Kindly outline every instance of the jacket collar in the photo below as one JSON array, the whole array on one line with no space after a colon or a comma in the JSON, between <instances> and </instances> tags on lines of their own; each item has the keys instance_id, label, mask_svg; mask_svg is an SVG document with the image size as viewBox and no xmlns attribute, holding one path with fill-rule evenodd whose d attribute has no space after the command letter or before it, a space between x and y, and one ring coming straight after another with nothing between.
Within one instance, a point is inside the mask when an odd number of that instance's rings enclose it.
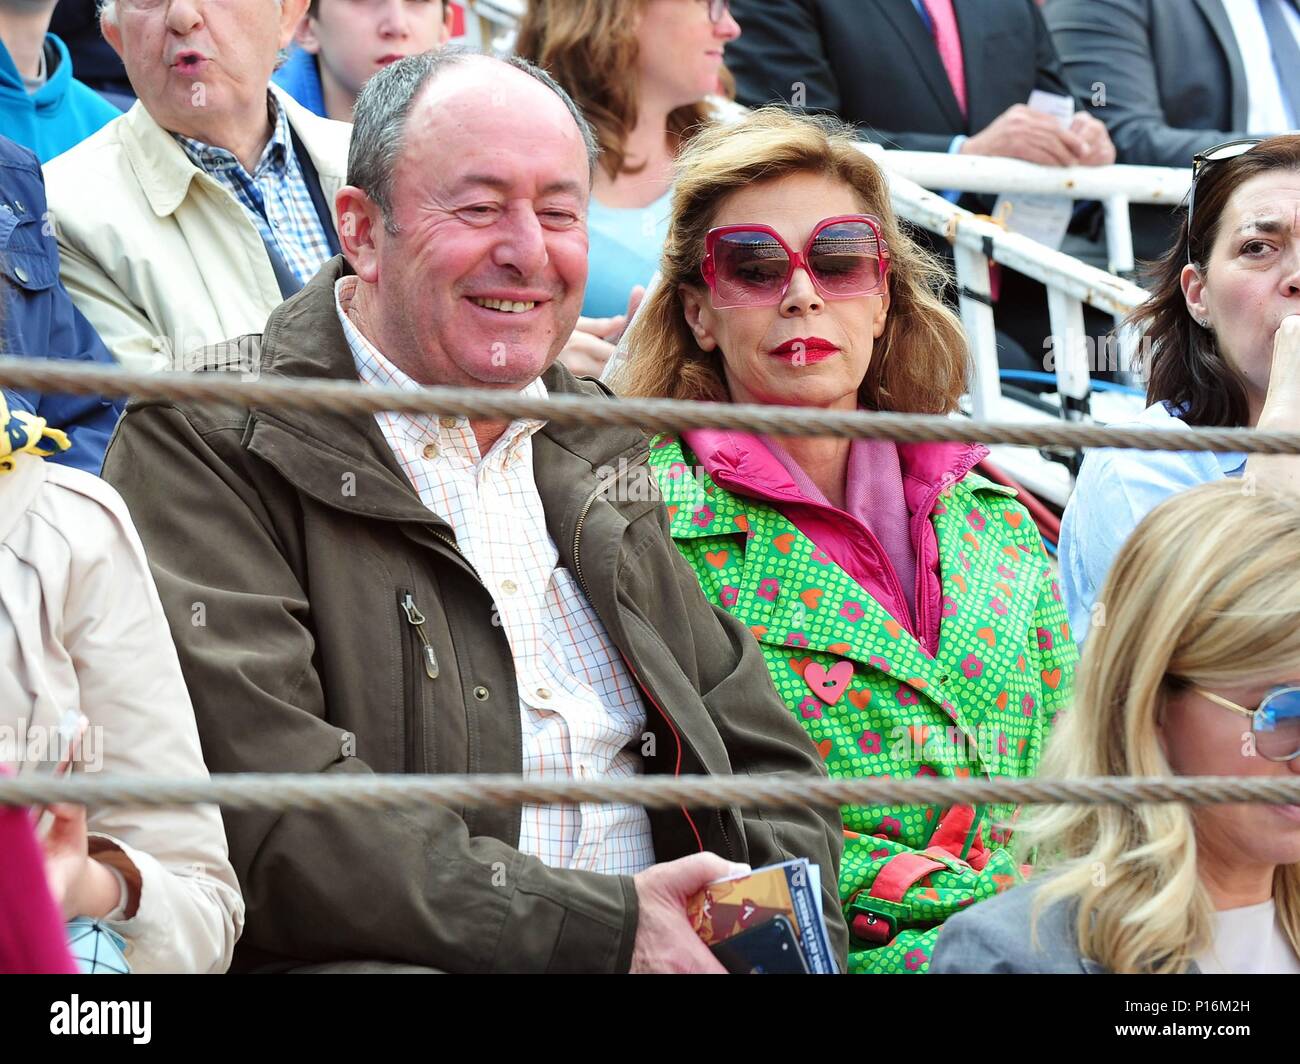
<instances>
[{"instance_id":1,"label":"jacket collar","mask_svg":"<svg viewBox=\"0 0 1300 1064\"><path fill-rule=\"evenodd\" d=\"M295 486L325 505L374 519L428 524L437 520L409 484L372 414L347 415L290 409L252 411L245 446L277 468ZM351 271L341 255L327 263L302 290L277 308L269 318L261 340L260 373L270 376L358 381L356 366L335 309L335 281ZM550 511L577 509L595 483L597 471L618 469L619 461L645 449L645 438L636 430L547 422L534 438L534 461L538 490ZM542 378L550 395L590 393L557 363ZM552 460L567 456L567 464ZM564 475L551 475L561 466Z\"/></svg>"},{"instance_id":2,"label":"jacket collar","mask_svg":"<svg viewBox=\"0 0 1300 1064\"><path fill-rule=\"evenodd\" d=\"M137 101L121 120L121 141L136 179L157 217L171 216L187 198L192 180L205 176L172 135L160 126L141 101ZM338 161L327 152L318 153L318 145L311 134L312 116L277 85L271 85L269 89L288 119L289 124L299 135L320 176L338 177Z\"/></svg>"},{"instance_id":3,"label":"jacket collar","mask_svg":"<svg viewBox=\"0 0 1300 1064\"><path fill-rule=\"evenodd\" d=\"M776 457L755 436L726 429L698 429L682 433L687 445L713 480L729 490L778 505L792 503L825 509L821 504L807 499L798 489L789 473ZM989 452L982 445L941 442L899 444L898 449L909 513L927 517L934 500L942 490L965 476ZM701 529L699 534L712 534Z\"/></svg>"}]
</instances>

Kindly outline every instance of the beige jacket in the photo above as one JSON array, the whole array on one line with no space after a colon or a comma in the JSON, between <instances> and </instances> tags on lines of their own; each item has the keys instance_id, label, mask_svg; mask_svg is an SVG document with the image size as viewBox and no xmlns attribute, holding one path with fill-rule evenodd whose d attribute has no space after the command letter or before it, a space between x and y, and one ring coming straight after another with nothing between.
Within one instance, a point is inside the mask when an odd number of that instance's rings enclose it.
<instances>
[{"instance_id":1,"label":"beige jacket","mask_svg":"<svg viewBox=\"0 0 1300 1064\"><path fill-rule=\"evenodd\" d=\"M136 371L185 368L184 356L200 347L260 330L282 296L258 230L234 197L193 163L173 137L137 102L130 111L45 166L47 197L61 256L61 278L72 298L121 364ZM273 85L273 91L315 165L332 213L335 192L344 185L351 125L316 117Z\"/></svg>"},{"instance_id":2,"label":"beige jacket","mask_svg":"<svg viewBox=\"0 0 1300 1064\"><path fill-rule=\"evenodd\" d=\"M0 474L0 761L25 777L54 772L63 745L56 733L64 713L78 710L90 719L73 772L207 779L191 701L142 546L122 499L107 483L83 471L19 453L13 472ZM244 906L228 854L221 816L215 805L156 808L113 807L90 811L90 852L139 885L139 907L121 920L106 922L127 941L126 957L135 972L225 972L243 924Z\"/></svg>"}]
</instances>

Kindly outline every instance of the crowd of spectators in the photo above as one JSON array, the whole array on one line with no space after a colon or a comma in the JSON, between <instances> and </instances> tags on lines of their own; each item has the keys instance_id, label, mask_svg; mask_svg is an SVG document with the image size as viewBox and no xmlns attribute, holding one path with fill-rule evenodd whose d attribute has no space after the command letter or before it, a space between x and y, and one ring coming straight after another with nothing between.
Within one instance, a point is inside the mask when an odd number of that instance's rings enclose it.
<instances>
[{"instance_id":1,"label":"crowd of spectators","mask_svg":"<svg viewBox=\"0 0 1300 1064\"><path fill-rule=\"evenodd\" d=\"M1129 320L1149 340L1143 425L1300 429L1300 16L1295 0L529 0L508 59L449 44L461 11L445 0L0 0L0 330L4 355L270 379L331 379L413 391L438 384L616 403L620 396L920 414L955 414L970 362L945 243L895 217L885 174L859 144L1062 166L1193 166L1186 204L1132 209L1149 299ZM99 771L203 780L211 773L491 773L586 780L652 775L838 777L1285 775L1300 771L1300 460L1291 455L1090 451L1061 520L1059 561L1044 547L1036 503L989 472L986 448L703 430L656 434L543 420L352 414L55 395L0 389L0 774ZM714 879L801 857L818 866L829 941L840 971L1300 972L1300 824L1294 807L1086 806L1026 814L1009 805L655 809L607 804L270 811L210 807L0 810L0 970L722 972L686 917L686 900ZM1003 269L991 289L1003 367L1035 369L1050 343L1044 287ZM1062 250L1101 263L1103 212L1075 206ZM994 197L948 194L959 206L987 214Z\"/></svg>"}]
</instances>

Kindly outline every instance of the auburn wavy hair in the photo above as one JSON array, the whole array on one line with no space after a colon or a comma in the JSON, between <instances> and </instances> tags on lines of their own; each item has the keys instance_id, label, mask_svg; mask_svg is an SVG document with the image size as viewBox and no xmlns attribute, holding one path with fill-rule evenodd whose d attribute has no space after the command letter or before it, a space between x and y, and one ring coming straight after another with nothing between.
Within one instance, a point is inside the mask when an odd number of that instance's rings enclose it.
<instances>
[{"instance_id":1,"label":"auburn wavy hair","mask_svg":"<svg viewBox=\"0 0 1300 1064\"><path fill-rule=\"evenodd\" d=\"M1169 694L1186 684L1213 689L1281 671L1300 676L1300 503L1293 497L1244 492L1240 481L1222 480L1192 488L1161 503L1137 526L1115 559L1098 600L1105 605L1104 623L1094 621L1078 671L1072 706L1058 718L1038 772L1043 778L1072 779L1113 776L1168 778L1175 774L1160 746L1158 730ZM1180 803L1140 803L1132 805L1067 805L1030 807L1020 820L1017 844L1026 857L1037 848L1037 878L1046 877L1033 902L1032 921L1049 905L1060 900L1077 904L1076 937L1081 953L1116 973L1178 973L1212 943L1215 909L1197 870L1197 808ZM1279 920L1292 947L1300 953L1300 864L1277 866L1272 892Z\"/></svg>"},{"instance_id":2,"label":"auburn wavy hair","mask_svg":"<svg viewBox=\"0 0 1300 1064\"><path fill-rule=\"evenodd\" d=\"M701 271L707 233L728 195L755 183L777 181L793 174L814 173L845 184L853 191L862 211L878 216L890 255L889 284L890 304L883 333L875 343L869 368L860 390L860 400L867 409L934 414L954 412L966 385L970 352L959 321L940 296L950 277L936 259L911 239L895 219L884 172L860 150L851 128L830 116L797 115L775 106L756 110L734 125L713 125L700 132L678 159L669 230L660 265L660 280L627 334L627 360L613 372L612 386L622 395L710 401L730 401L720 353L702 351L687 324L679 285L706 290Z\"/></svg>"},{"instance_id":3,"label":"auburn wavy hair","mask_svg":"<svg viewBox=\"0 0 1300 1064\"><path fill-rule=\"evenodd\" d=\"M573 98L595 128L602 150L600 164L612 181L623 173L638 173L643 167L626 166L626 141L636 122L638 110L637 62L639 51L635 27L646 0L530 0L515 41L515 53L546 70ZM678 151L713 115L704 102L677 108L669 114L667 133ZM734 80L723 67L719 90L729 99L734 98Z\"/></svg>"}]
</instances>

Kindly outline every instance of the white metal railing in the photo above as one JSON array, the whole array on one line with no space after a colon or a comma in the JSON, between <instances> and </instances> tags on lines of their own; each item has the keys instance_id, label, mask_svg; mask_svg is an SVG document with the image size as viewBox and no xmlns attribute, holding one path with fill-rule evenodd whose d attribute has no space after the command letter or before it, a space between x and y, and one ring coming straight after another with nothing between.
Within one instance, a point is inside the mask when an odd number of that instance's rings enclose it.
<instances>
[{"instance_id":1,"label":"white metal railing","mask_svg":"<svg viewBox=\"0 0 1300 1064\"><path fill-rule=\"evenodd\" d=\"M895 171L888 174L894 211L907 220L952 241L961 312L974 360L971 398L973 415L980 418L992 417L1000 393L997 356L989 278L989 260L995 261L1043 283L1048 289L1054 367L1060 394L1079 400L1089 397L1090 371L1082 308L1086 302L1120 319L1147 299L1147 292L1135 284L978 217ZM1119 349L1120 369L1131 367L1134 337L1124 336Z\"/></svg>"},{"instance_id":2,"label":"white metal railing","mask_svg":"<svg viewBox=\"0 0 1300 1064\"><path fill-rule=\"evenodd\" d=\"M1111 273L1130 275L1135 268L1129 213L1131 204L1153 204L1176 205L1187 195L1191 180L1191 169L1120 165L1097 167L1047 167L1015 159L967 155L891 150L872 144L866 150L880 165L927 188L989 194L1049 194L1080 200L1100 200L1104 206L1108 264Z\"/></svg>"}]
</instances>

